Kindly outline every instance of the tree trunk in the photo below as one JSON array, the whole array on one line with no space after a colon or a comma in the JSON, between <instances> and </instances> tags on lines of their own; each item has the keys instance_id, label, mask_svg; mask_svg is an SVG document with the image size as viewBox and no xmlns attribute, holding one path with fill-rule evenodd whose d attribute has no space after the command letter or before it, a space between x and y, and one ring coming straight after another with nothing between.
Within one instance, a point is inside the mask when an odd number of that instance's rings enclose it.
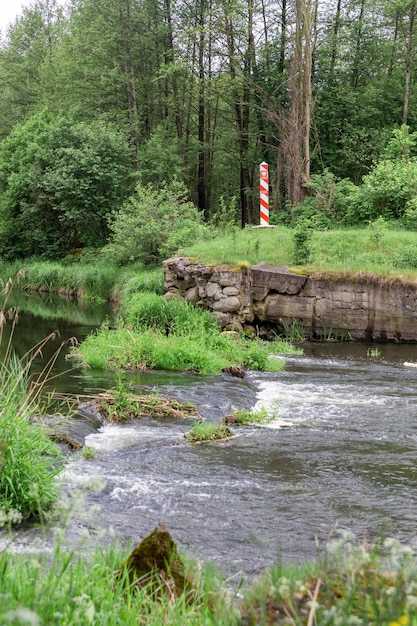
<instances>
[{"instance_id":1,"label":"tree trunk","mask_svg":"<svg viewBox=\"0 0 417 626\"><path fill-rule=\"evenodd\" d=\"M333 34L331 54L330 67L330 75L333 76L337 57L338 45L338 38L340 26L341 6L341 0L338 0L337 4L335 17L333 29Z\"/></svg>"},{"instance_id":2,"label":"tree trunk","mask_svg":"<svg viewBox=\"0 0 417 626\"><path fill-rule=\"evenodd\" d=\"M406 125L408 120L410 87L411 75L411 66L413 54L413 43L414 27L416 12L416 3L414 2L410 5L409 24L407 42L406 56L405 79L405 83L403 105L402 125Z\"/></svg>"}]
</instances>

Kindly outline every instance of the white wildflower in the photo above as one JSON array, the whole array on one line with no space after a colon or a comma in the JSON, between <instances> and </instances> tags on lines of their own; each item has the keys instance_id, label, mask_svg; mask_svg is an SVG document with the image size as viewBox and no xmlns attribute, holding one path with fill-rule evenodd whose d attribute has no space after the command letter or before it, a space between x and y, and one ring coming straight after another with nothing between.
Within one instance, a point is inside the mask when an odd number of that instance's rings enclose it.
<instances>
[{"instance_id":1,"label":"white wildflower","mask_svg":"<svg viewBox=\"0 0 417 626\"><path fill-rule=\"evenodd\" d=\"M22 625L35 626L41 626L41 622L39 616L34 612L32 610L25 607L20 607L14 610L9 611L4 614L1 622L5 624L10 623L18 623Z\"/></svg>"}]
</instances>

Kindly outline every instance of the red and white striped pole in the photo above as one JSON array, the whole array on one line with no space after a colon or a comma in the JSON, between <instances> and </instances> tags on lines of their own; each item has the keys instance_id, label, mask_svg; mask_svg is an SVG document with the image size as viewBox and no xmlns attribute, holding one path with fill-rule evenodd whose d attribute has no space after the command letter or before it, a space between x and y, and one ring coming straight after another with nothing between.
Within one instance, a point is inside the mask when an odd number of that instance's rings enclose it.
<instances>
[{"instance_id":1,"label":"red and white striped pole","mask_svg":"<svg viewBox=\"0 0 417 626\"><path fill-rule=\"evenodd\" d=\"M268 165L265 161L260 164L260 226L269 226L269 176Z\"/></svg>"}]
</instances>

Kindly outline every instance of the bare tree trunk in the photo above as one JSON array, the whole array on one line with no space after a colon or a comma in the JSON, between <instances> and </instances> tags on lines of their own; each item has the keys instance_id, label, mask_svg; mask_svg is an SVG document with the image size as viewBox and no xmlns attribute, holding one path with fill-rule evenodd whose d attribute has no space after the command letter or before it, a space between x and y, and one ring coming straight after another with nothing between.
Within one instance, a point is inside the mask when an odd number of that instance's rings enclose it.
<instances>
[{"instance_id":1,"label":"bare tree trunk","mask_svg":"<svg viewBox=\"0 0 417 626\"><path fill-rule=\"evenodd\" d=\"M285 65L285 52L287 40L287 0L282 0L281 7L281 18L280 41L280 50L278 68L280 74L282 75L284 71Z\"/></svg>"},{"instance_id":2,"label":"bare tree trunk","mask_svg":"<svg viewBox=\"0 0 417 626\"><path fill-rule=\"evenodd\" d=\"M365 10L365 6L366 0L361 0L360 11L358 22L358 28L356 40L356 46L354 58L352 77L352 84L355 89L358 85L359 79L359 70L361 53L362 43L362 35L364 14Z\"/></svg>"},{"instance_id":3,"label":"bare tree trunk","mask_svg":"<svg viewBox=\"0 0 417 626\"><path fill-rule=\"evenodd\" d=\"M393 71L395 63L395 57L397 49L397 45L399 32L400 12L398 9L396 11L394 36L391 51L390 62L388 72L388 78L391 78Z\"/></svg>"},{"instance_id":4,"label":"bare tree trunk","mask_svg":"<svg viewBox=\"0 0 417 626\"><path fill-rule=\"evenodd\" d=\"M416 14L416 2L413 2L410 7L409 22L406 55L405 82L403 105L402 125L406 125L408 120L410 87L411 75L411 66L413 54L413 46L414 26Z\"/></svg>"},{"instance_id":5,"label":"bare tree trunk","mask_svg":"<svg viewBox=\"0 0 417 626\"><path fill-rule=\"evenodd\" d=\"M139 148L139 121L136 88L136 80L133 59L131 34L132 30L131 19L131 0L125 0L125 12L120 6L120 20L124 53L124 70L126 78L126 87L128 115L130 128L131 142L134 149L134 154L133 165L136 170L138 167L137 157Z\"/></svg>"},{"instance_id":6,"label":"bare tree trunk","mask_svg":"<svg viewBox=\"0 0 417 626\"><path fill-rule=\"evenodd\" d=\"M338 0L337 4L334 24L333 29L333 34L331 55L330 66L330 75L333 76L337 57L338 45L338 36L340 28L341 4L341 0Z\"/></svg>"},{"instance_id":7,"label":"bare tree trunk","mask_svg":"<svg viewBox=\"0 0 417 626\"><path fill-rule=\"evenodd\" d=\"M248 30L247 28L248 38L247 45L244 57L243 78L243 87L242 94L238 94L236 66L237 63L233 24L229 14L225 10L225 26L229 60L229 70L232 83L232 87L239 152L240 184L241 224L242 228L248 223L254 223L254 203L251 193L253 181L251 175L253 167L249 159L249 135L250 113L250 76L252 69L254 50L253 27L253 0L247 0Z\"/></svg>"},{"instance_id":8,"label":"bare tree trunk","mask_svg":"<svg viewBox=\"0 0 417 626\"><path fill-rule=\"evenodd\" d=\"M296 22L294 52L289 83L291 102L289 109L282 109L279 119L280 143L278 154L278 164L281 171L279 175L279 184L281 184L282 176L288 203L292 206L304 200L306 190L304 186L310 177L310 143L312 92L311 84L313 43L311 31L312 25L312 0L296 0Z\"/></svg>"},{"instance_id":9,"label":"bare tree trunk","mask_svg":"<svg viewBox=\"0 0 417 626\"><path fill-rule=\"evenodd\" d=\"M174 40L172 23L171 0L164 0L165 16L168 31L167 32L167 47L165 55L166 62L172 64L174 61ZM183 125L182 114L183 111L180 103L176 76L174 72L172 75L172 87L175 110L175 119L178 141L181 149L182 147Z\"/></svg>"},{"instance_id":10,"label":"bare tree trunk","mask_svg":"<svg viewBox=\"0 0 417 626\"><path fill-rule=\"evenodd\" d=\"M197 178L198 204L199 208L207 218L208 216L208 211L206 193L206 160L205 137L205 126L206 122L205 115L206 111L205 98L205 77L204 58L205 36L205 12L206 14L205 0L199 0L198 27L199 31L198 40L198 57L199 79L198 106L198 139L199 143L198 156L198 174Z\"/></svg>"}]
</instances>

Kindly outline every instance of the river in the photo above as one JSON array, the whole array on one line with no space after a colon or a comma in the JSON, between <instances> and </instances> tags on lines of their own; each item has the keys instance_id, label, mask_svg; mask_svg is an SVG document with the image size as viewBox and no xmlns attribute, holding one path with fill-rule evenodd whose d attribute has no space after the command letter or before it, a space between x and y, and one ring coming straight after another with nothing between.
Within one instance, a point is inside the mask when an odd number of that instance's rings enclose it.
<instances>
[{"instance_id":1,"label":"river","mask_svg":"<svg viewBox=\"0 0 417 626\"><path fill-rule=\"evenodd\" d=\"M235 427L235 438L216 444L190 445L183 439L190 422L146 419L121 425L108 425L98 428L80 413L73 425L85 434L85 443L97 452L94 459L86 460L78 453L71 453L62 476L63 504L77 508L66 524L65 536L71 545L105 544L111 541L136 543L163 521L181 548L204 561L210 560L229 575L252 575L278 559L300 563L315 559L335 525L352 531L359 538L374 540L383 533L411 544L416 540L415 521L417 517L417 368L404 364L417 361L417 346L389 344L375 346L381 354L371 357L368 344L346 343L306 343L303 355L287 357L284 373L249 372L244 380L226 375L209 376L162 372L125 374L135 393L157 392L168 397L194 402L207 420L216 421L232 410L266 405L278 419L265 427ZM30 313L22 312L16 332L21 349L58 327L62 338L76 335L81 341L110 311L93 307L80 320L74 311L49 321ZM93 393L113 386L115 379L113 374L75 368L50 383L65 393ZM25 551L40 545L49 550L57 531L57 522L52 520L44 533L30 525L13 535L13 549ZM64 350L57 364L58 369L69 370ZM0 534L0 546L10 539Z\"/></svg>"}]
</instances>

